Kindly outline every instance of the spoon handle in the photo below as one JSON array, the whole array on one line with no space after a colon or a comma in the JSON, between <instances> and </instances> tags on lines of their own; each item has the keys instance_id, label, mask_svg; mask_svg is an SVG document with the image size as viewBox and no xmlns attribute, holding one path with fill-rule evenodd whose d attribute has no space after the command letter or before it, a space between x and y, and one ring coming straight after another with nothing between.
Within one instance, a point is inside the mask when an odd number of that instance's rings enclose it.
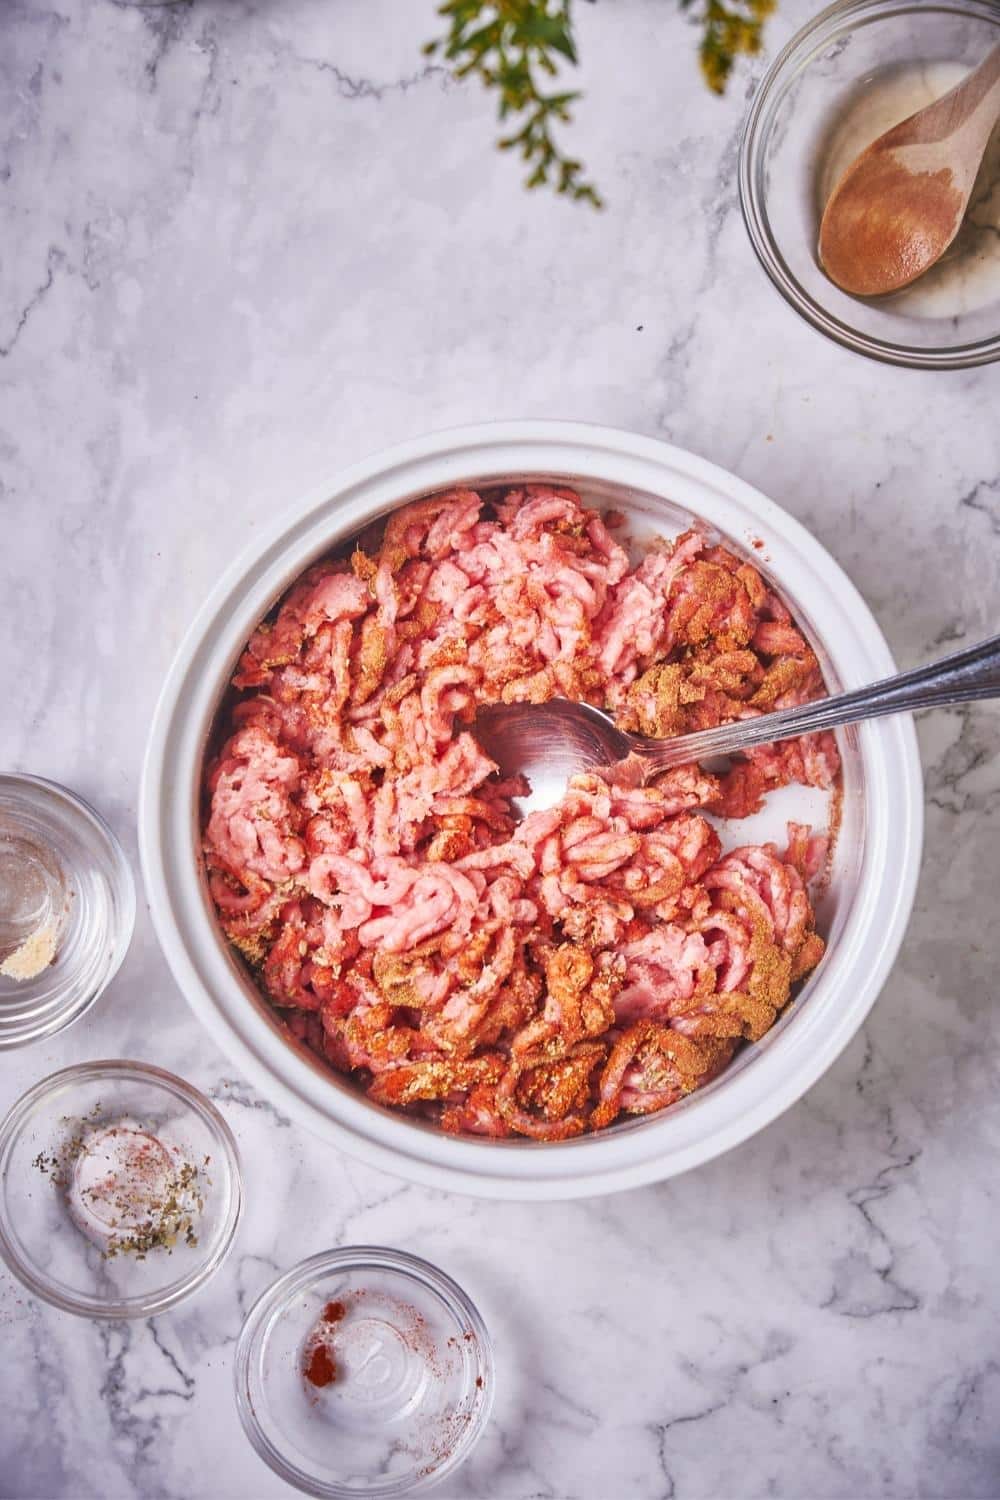
<instances>
[{"instance_id":1,"label":"spoon handle","mask_svg":"<svg viewBox=\"0 0 1000 1500\"><path fill-rule=\"evenodd\" d=\"M1000 635L926 665L859 689L776 712L740 720L666 741L632 735L635 750L644 758L650 771L666 769L676 765L743 750L750 747L901 712L1000 697Z\"/></svg>"}]
</instances>

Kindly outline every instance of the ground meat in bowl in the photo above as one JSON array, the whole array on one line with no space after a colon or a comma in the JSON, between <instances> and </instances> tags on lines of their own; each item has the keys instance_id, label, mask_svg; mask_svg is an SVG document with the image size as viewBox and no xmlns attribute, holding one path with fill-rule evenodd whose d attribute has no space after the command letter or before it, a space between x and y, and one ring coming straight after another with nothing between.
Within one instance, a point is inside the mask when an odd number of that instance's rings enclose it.
<instances>
[{"instance_id":1,"label":"ground meat in bowl","mask_svg":"<svg viewBox=\"0 0 1000 1500\"><path fill-rule=\"evenodd\" d=\"M519 819L512 801L524 788L501 780L473 734L477 706L500 701L582 698L609 710L623 727L663 737L819 697L825 692L817 659L782 603L752 565L693 531L651 549L635 568L598 513L568 489L532 485L494 497L457 489L394 512L378 544L310 567L251 638L235 674L219 752L206 767L204 849L210 888L222 926L298 1037L382 1105L433 1118L447 1131L554 1141L662 1109L716 1076L742 1041L760 1039L821 955L807 883L824 859L823 841L793 823L787 848L751 844L725 853L707 813L738 819L758 809L770 789L792 782L830 788L839 773L836 745L829 733L752 750L719 776L690 764L645 787L616 787L593 775L572 777L558 806Z\"/></svg>"}]
</instances>

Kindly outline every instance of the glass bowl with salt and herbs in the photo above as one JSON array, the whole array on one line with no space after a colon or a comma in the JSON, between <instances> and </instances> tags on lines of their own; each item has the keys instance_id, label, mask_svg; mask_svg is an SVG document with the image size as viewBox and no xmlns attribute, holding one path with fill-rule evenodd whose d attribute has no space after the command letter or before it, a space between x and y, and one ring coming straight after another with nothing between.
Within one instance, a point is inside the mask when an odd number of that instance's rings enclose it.
<instances>
[{"instance_id":1,"label":"glass bowl with salt and herbs","mask_svg":"<svg viewBox=\"0 0 1000 1500\"><path fill-rule=\"evenodd\" d=\"M42 1080L17 1101L0 1125L0 1251L10 1268L32 1292L66 1311L94 1318L148 1317L165 1311L198 1289L223 1262L233 1242L242 1206L242 1173L233 1134L214 1105L184 1080L157 1068L121 1059L78 1064Z\"/></svg>"}]
</instances>

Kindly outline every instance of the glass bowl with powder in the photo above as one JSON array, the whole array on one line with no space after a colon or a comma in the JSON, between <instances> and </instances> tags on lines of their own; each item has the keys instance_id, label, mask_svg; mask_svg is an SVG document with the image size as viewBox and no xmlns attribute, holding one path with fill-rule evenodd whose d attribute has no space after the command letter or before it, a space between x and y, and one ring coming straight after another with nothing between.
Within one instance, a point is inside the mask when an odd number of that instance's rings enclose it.
<instances>
[{"instance_id":1,"label":"glass bowl with powder","mask_svg":"<svg viewBox=\"0 0 1000 1500\"><path fill-rule=\"evenodd\" d=\"M66 1311L101 1319L151 1316L166 1310L201 1287L221 1264L232 1244L241 1212L242 1176L236 1145L229 1128L213 1104L184 1080L157 1068L131 1061L113 1060L76 1065L51 1075L24 1094L0 1124L0 1254L14 1273L33 1292Z\"/></svg>"},{"instance_id":2,"label":"glass bowl with powder","mask_svg":"<svg viewBox=\"0 0 1000 1500\"><path fill-rule=\"evenodd\" d=\"M131 939L135 913L135 893L131 872L118 841L102 818L79 797L54 783L28 775L0 774L0 1049L17 1046L52 1035L85 1014L119 969Z\"/></svg>"},{"instance_id":3,"label":"glass bowl with powder","mask_svg":"<svg viewBox=\"0 0 1000 1500\"><path fill-rule=\"evenodd\" d=\"M245 1432L259 1455L285 1480L306 1493L332 1500L382 1500L426 1490L452 1472L468 1457L486 1427L492 1405L494 1377L491 1343L483 1320L465 1293L444 1273L417 1257L391 1250L363 1246L325 1252L303 1262L270 1286L250 1311L238 1341L235 1370L237 1405Z\"/></svg>"},{"instance_id":4,"label":"glass bowl with powder","mask_svg":"<svg viewBox=\"0 0 1000 1500\"><path fill-rule=\"evenodd\" d=\"M858 154L888 129L950 90L1000 41L1000 9L994 0L839 0L799 31L775 60L757 91L744 129L739 171L741 206L754 249L777 290L816 329L847 348L888 363L917 368L963 368L1000 359L1000 124L992 134L959 235L939 262L909 286L887 296L860 299L840 290L825 274L816 255L820 220L835 183Z\"/></svg>"}]
</instances>

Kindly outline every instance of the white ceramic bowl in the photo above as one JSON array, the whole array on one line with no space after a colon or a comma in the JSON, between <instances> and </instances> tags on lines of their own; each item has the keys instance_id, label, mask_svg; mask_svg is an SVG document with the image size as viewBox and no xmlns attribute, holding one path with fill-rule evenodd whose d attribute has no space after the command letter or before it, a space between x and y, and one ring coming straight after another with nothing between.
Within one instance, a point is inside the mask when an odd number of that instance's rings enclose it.
<instances>
[{"instance_id":1,"label":"white ceramic bowl","mask_svg":"<svg viewBox=\"0 0 1000 1500\"><path fill-rule=\"evenodd\" d=\"M651 439L589 425L523 421L466 428L422 438L352 467L300 501L227 570L203 606L174 660L157 707L145 763L140 810L141 859L154 923L174 975L200 1020L254 1084L310 1129L377 1167L427 1185L498 1198L562 1199L613 1191L669 1177L707 1161L761 1129L799 1098L833 1062L864 1020L895 959L912 905L922 838L922 785L914 729L908 717L867 724L840 737L844 769L843 818L831 880L818 917L829 951L783 1017L759 1044L744 1049L722 1077L667 1112L559 1144L456 1138L377 1106L288 1037L223 938L208 898L199 856L199 784L205 744L232 668L255 625L305 567L375 518L409 500L461 482L476 485L546 477L573 484L590 500L626 511L632 533L678 532L694 517L716 529L775 581L820 655L830 687L853 688L893 672L894 662L871 613L837 564L799 524L754 489L703 459Z\"/></svg>"}]
</instances>

